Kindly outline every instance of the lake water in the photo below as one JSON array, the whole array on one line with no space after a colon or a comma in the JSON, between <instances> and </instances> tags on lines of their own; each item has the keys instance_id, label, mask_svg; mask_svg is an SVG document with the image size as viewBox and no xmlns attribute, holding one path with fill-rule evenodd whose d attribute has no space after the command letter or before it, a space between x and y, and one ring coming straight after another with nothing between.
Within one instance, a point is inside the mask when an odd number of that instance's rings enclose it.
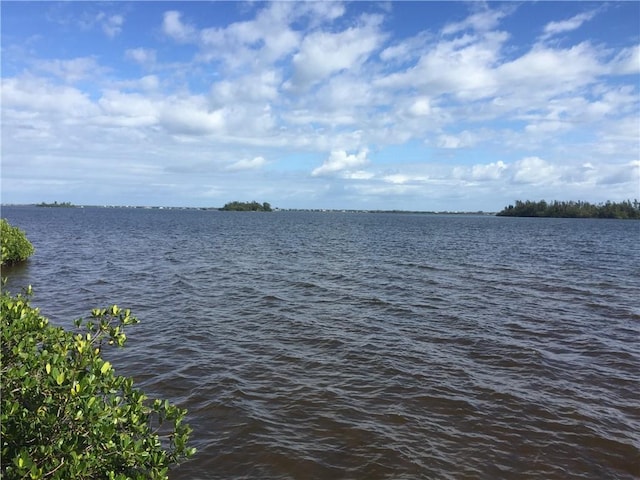
<instances>
[{"instance_id":1,"label":"lake water","mask_svg":"<svg viewBox=\"0 0 640 480\"><path fill-rule=\"evenodd\" d=\"M4 207L1 215L27 232L37 252L25 265L3 271L10 274L10 291L31 283L35 289L33 304L54 322L65 325L97 308L114 304L131 309L142 322L128 330L128 345L112 359L118 373L134 376L142 389L187 408L198 455L172 472L172 479L470 479L521 478L544 479L630 479L640 477L640 221L508 218L480 216L298 212L250 213L186 210Z\"/></svg>"}]
</instances>

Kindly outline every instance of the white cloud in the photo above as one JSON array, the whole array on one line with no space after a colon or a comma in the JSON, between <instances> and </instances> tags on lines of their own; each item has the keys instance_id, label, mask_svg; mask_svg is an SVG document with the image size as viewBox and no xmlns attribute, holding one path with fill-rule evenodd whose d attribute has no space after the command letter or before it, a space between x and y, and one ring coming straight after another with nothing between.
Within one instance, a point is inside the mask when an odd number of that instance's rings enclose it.
<instances>
[{"instance_id":1,"label":"white cloud","mask_svg":"<svg viewBox=\"0 0 640 480\"><path fill-rule=\"evenodd\" d=\"M266 165L267 161L261 156L257 156L252 159L246 159L240 160L229 165L226 169L230 171L253 170L258 169Z\"/></svg>"},{"instance_id":2,"label":"white cloud","mask_svg":"<svg viewBox=\"0 0 640 480\"><path fill-rule=\"evenodd\" d=\"M571 124L567 122L562 121L558 120L541 120L543 121L528 124L525 128L525 132L532 134L541 134L558 133L567 130L571 128Z\"/></svg>"},{"instance_id":3,"label":"white cloud","mask_svg":"<svg viewBox=\"0 0 640 480\"><path fill-rule=\"evenodd\" d=\"M386 62L399 61L403 61L413 57L414 51L408 41L385 48L380 54L380 59Z\"/></svg>"},{"instance_id":4,"label":"white cloud","mask_svg":"<svg viewBox=\"0 0 640 480\"><path fill-rule=\"evenodd\" d=\"M566 49L554 49L542 46L536 46L526 54L497 68L497 74L503 86L509 90L529 89L534 92L543 92L547 98L552 95L562 91L571 91L578 87L593 82L596 77L605 71L604 66L599 62L596 50L587 41Z\"/></svg>"},{"instance_id":5,"label":"white cloud","mask_svg":"<svg viewBox=\"0 0 640 480\"><path fill-rule=\"evenodd\" d=\"M513 179L516 183L533 184L539 184L543 183L550 184L556 183L558 176L558 172L554 166L542 159L536 156L524 158L516 162L513 166Z\"/></svg>"},{"instance_id":6,"label":"white cloud","mask_svg":"<svg viewBox=\"0 0 640 480\"><path fill-rule=\"evenodd\" d=\"M357 75L346 73L336 75L324 83L314 94L309 95L304 108L315 111L321 115L315 121L331 124L354 124L361 120L358 111L363 110L368 110L374 107L379 100L377 93L366 80Z\"/></svg>"},{"instance_id":7,"label":"white cloud","mask_svg":"<svg viewBox=\"0 0 640 480\"><path fill-rule=\"evenodd\" d=\"M209 111L203 98L195 97L171 99L164 105L159 114L159 123L171 134L193 135L198 136L224 132L226 125L225 111L221 109L213 111Z\"/></svg>"},{"instance_id":8,"label":"white cloud","mask_svg":"<svg viewBox=\"0 0 640 480\"><path fill-rule=\"evenodd\" d=\"M346 10L344 5L338 1L332 1L330 2L302 2L301 4L306 14L311 18L311 27L315 28L325 22L335 20L343 16Z\"/></svg>"},{"instance_id":9,"label":"white cloud","mask_svg":"<svg viewBox=\"0 0 640 480\"><path fill-rule=\"evenodd\" d=\"M437 146L441 148L450 149L455 149L466 148L474 145L477 141L476 135L468 131L463 131L456 135L445 134L439 135L437 142Z\"/></svg>"},{"instance_id":10,"label":"white cloud","mask_svg":"<svg viewBox=\"0 0 640 480\"><path fill-rule=\"evenodd\" d=\"M444 134L439 136L438 139L437 146L441 148L451 149L455 149L463 147L464 145L462 141L459 137L452 135L448 135Z\"/></svg>"},{"instance_id":11,"label":"white cloud","mask_svg":"<svg viewBox=\"0 0 640 480\"><path fill-rule=\"evenodd\" d=\"M640 45L635 45L635 46L622 49L622 50L611 63L611 67L612 73L620 75L640 74Z\"/></svg>"},{"instance_id":12,"label":"white cloud","mask_svg":"<svg viewBox=\"0 0 640 480\"><path fill-rule=\"evenodd\" d=\"M2 101L3 113L9 108L32 112L35 117L43 117L49 114L65 115L70 120L74 118L87 118L98 111L86 93L74 87L56 85L44 79L29 77L21 78L14 78L2 79Z\"/></svg>"},{"instance_id":13,"label":"white cloud","mask_svg":"<svg viewBox=\"0 0 640 480\"><path fill-rule=\"evenodd\" d=\"M147 94L151 95L158 91L161 85L160 77L156 75L147 75L142 77L108 82L107 83L105 90L129 90L146 92Z\"/></svg>"},{"instance_id":14,"label":"white cloud","mask_svg":"<svg viewBox=\"0 0 640 480\"><path fill-rule=\"evenodd\" d=\"M420 183L426 182L430 180L428 176L414 174L394 173L392 174L382 175L382 180L387 183L390 183L396 185L402 185Z\"/></svg>"},{"instance_id":15,"label":"white cloud","mask_svg":"<svg viewBox=\"0 0 640 480\"><path fill-rule=\"evenodd\" d=\"M98 119L99 123L132 127L137 126L147 126L154 125L158 122L159 114L159 105L155 103L144 95L135 93L130 93L126 94L115 90L106 90L98 101L98 104L101 108L104 116Z\"/></svg>"},{"instance_id":16,"label":"white cloud","mask_svg":"<svg viewBox=\"0 0 640 480\"><path fill-rule=\"evenodd\" d=\"M142 65L147 66L153 65L156 61L156 50L139 47L132 49L126 49L125 54L126 58L130 59Z\"/></svg>"},{"instance_id":17,"label":"white cloud","mask_svg":"<svg viewBox=\"0 0 640 480\"><path fill-rule=\"evenodd\" d=\"M357 170L359 171L348 172L342 177L344 178L356 180L367 180L371 179L375 177L374 173L363 170Z\"/></svg>"},{"instance_id":18,"label":"white cloud","mask_svg":"<svg viewBox=\"0 0 640 480\"><path fill-rule=\"evenodd\" d=\"M102 96L97 102L102 112L94 120L101 125L111 125L149 127L162 127L168 134L180 136L182 141L191 136L195 138L202 136L216 135L220 138L236 138L254 142L274 127L270 107L250 103L240 104L231 102L221 106L212 105L206 96L200 95L160 96L157 90L157 80L153 75L131 82L127 82L127 87L136 86L140 88L139 92L127 93L117 90L105 90Z\"/></svg>"},{"instance_id":19,"label":"white cloud","mask_svg":"<svg viewBox=\"0 0 640 480\"><path fill-rule=\"evenodd\" d=\"M638 113L636 113L624 116L620 118L610 119L602 123L602 128L599 129L592 145L592 154L604 155L609 158L615 161L622 159L634 160L640 157L639 131L640 119ZM637 96L635 105L638 105Z\"/></svg>"},{"instance_id":20,"label":"white cloud","mask_svg":"<svg viewBox=\"0 0 640 480\"><path fill-rule=\"evenodd\" d=\"M391 198L395 197L406 198L410 200L412 196L419 192L423 191L423 187L418 185L394 183L364 183L362 184L356 184L352 187L358 194L363 196L366 198L387 197ZM389 204L385 200L384 207L385 209L389 209Z\"/></svg>"},{"instance_id":21,"label":"white cloud","mask_svg":"<svg viewBox=\"0 0 640 480\"><path fill-rule=\"evenodd\" d=\"M502 175L508 168L506 164L501 161L485 164L477 164L472 167L471 176L474 180L496 180L502 177Z\"/></svg>"},{"instance_id":22,"label":"white cloud","mask_svg":"<svg viewBox=\"0 0 640 480\"><path fill-rule=\"evenodd\" d=\"M597 179L596 184L601 185L606 185L631 184L636 186L636 193L640 194L640 159L620 165L606 165L602 167L599 178Z\"/></svg>"},{"instance_id":23,"label":"white cloud","mask_svg":"<svg viewBox=\"0 0 640 480\"><path fill-rule=\"evenodd\" d=\"M411 179L412 178L407 175L401 174L391 174L383 177L383 180L388 183L397 184L404 184L411 180Z\"/></svg>"},{"instance_id":24,"label":"white cloud","mask_svg":"<svg viewBox=\"0 0 640 480\"><path fill-rule=\"evenodd\" d=\"M263 106L259 104L233 105L219 109L225 114L227 125L227 132L235 138L244 142L257 144L262 143L269 143L269 137L272 133L275 126L275 120L271 108L268 104Z\"/></svg>"},{"instance_id":25,"label":"white cloud","mask_svg":"<svg viewBox=\"0 0 640 480\"><path fill-rule=\"evenodd\" d=\"M304 108L303 109L295 110L284 114L282 118L288 123L295 125L306 127L305 131L309 131L309 125L328 126L336 129L356 124L357 120L351 112L337 111L317 111ZM315 130L319 137L323 131Z\"/></svg>"},{"instance_id":26,"label":"white cloud","mask_svg":"<svg viewBox=\"0 0 640 480\"><path fill-rule=\"evenodd\" d=\"M59 59L43 60L37 62L35 67L39 70L53 75L59 78L66 83L74 83L92 77L96 77L105 72L105 68L99 65L95 57L90 56L88 57L80 57L63 60Z\"/></svg>"},{"instance_id":27,"label":"white cloud","mask_svg":"<svg viewBox=\"0 0 640 480\"><path fill-rule=\"evenodd\" d=\"M429 97L423 96L414 100L409 109L409 113L417 117L426 116L431 113L431 106Z\"/></svg>"},{"instance_id":28,"label":"white cloud","mask_svg":"<svg viewBox=\"0 0 640 480\"><path fill-rule=\"evenodd\" d=\"M302 42L300 49L293 57L292 62L294 73L291 86L296 91L304 90L332 74L346 69L355 70L363 63L380 44L383 38L378 29L379 18L369 17L363 26L349 28L337 33L318 31L307 35Z\"/></svg>"},{"instance_id":29,"label":"white cloud","mask_svg":"<svg viewBox=\"0 0 640 480\"><path fill-rule=\"evenodd\" d=\"M479 182L496 181L504 178L505 173L509 170L510 166L502 161L499 161L486 164L476 164L470 167L457 166L452 169L452 177L467 182L472 182L477 185Z\"/></svg>"},{"instance_id":30,"label":"white cloud","mask_svg":"<svg viewBox=\"0 0 640 480\"><path fill-rule=\"evenodd\" d=\"M465 20L459 22L451 23L445 26L441 32L445 35L451 35L464 30L470 29L481 32L486 32L492 30L497 27L501 19L508 14L508 11L495 9L495 10L487 9L468 16Z\"/></svg>"},{"instance_id":31,"label":"white cloud","mask_svg":"<svg viewBox=\"0 0 640 480\"><path fill-rule=\"evenodd\" d=\"M168 36L179 42L188 42L194 40L196 32L196 30L193 26L183 23L181 19L182 15L181 12L175 11L168 11L164 13L162 28L162 31Z\"/></svg>"},{"instance_id":32,"label":"white cloud","mask_svg":"<svg viewBox=\"0 0 640 480\"><path fill-rule=\"evenodd\" d=\"M319 167L312 171L312 176L318 176L332 174L345 170L350 170L356 167L362 166L368 163L367 155L368 151L364 149L356 154L347 154L347 152L343 150L336 150L332 151L328 159Z\"/></svg>"},{"instance_id":33,"label":"white cloud","mask_svg":"<svg viewBox=\"0 0 640 480\"><path fill-rule=\"evenodd\" d=\"M290 28L290 24L297 16L296 10L297 4L293 2L274 2L259 10L254 20L231 23L225 27L206 28L200 31L199 36L202 50L201 58L206 61L219 58L224 60L228 66L234 69L247 65L270 65L275 61L293 52L298 48L300 40L300 33Z\"/></svg>"},{"instance_id":34,"label":"white cloud","mask_svg":"<svg viewBox=\"0 0 640 480\"><path fill-rule=\"evenodd\" d=\"M139 79L139 85L141 89L149 91L155 90L159 87L160 83L159 78L155 75L148 75Z\"/></svg>"},{"instance_id":35,"label":"white cloud","mask_svg":"<svg viewBox=\"0 0 640 480\"><path fill-rule=\"evenodd\" d=\"M567 20L549 22L544 28L544 39L554 35L575 30L579 28L583 23L592 19L596 15L596 10L592 10L592 11L581 13Z\"/></svg>"},{"instance_id":36,"label":"white cloud","mask_svg":"<svg viewBox=\"0 0 640 480\"><path fill-rule=\"evenodd\" d=\"M376 83L380 86L394 89L403 88L419 88L425 95L437 96L448 93L465 100L480 99L495 92L500 81L495 71L495 67L500 57L500 50L508 38L507 34L499 32L489 32L480 37L466 35L450 40L443 40L430 46L421 56L416 65L405 70L377 79Z\"/></svg>"},{"instance_id":37,"label":"white cloud","mask_svg":"<svg viewBox=\"0 0 640 480\"><path fill-rule=\"evenodd\" d=\"M72 25L76 25L83 30L91 30L97 27L101 29L104 34L110 38L113 38L121 33L125 20L124 15L117 13L110 13L103 11L95 11L93 7L97 5L91 5L79 15L69 15L63 6L56 11L49 9L49 19L60 24L65 26ZM89 1L85 4L89 5Z\"/></svg>"},{"instance_id":38,"label":"white cloud","mask_svg":"<svg viewBox=\"0 0 640 480\"><path fill-rule=\"evenodd\" d=\"M213 106L225 106L240 103L269 102L276 100L279 93L279 88L281 81L279 73L275 70L268 70L266 69L254 74L250 74L231 80L224 80L214 83L211 88L211 101Z\"/></svg>"},{"instance_id":39,"label":"white cloud","mask_svg":"<svg viewBox=\"0 0 640 480\"><path fill-rule=\"evenodd\" d=\"M121 33L124 22L124 16L117 14L113 15L109 15L103 12L101 12L97 15L96 19L101 26L103 31L108 37L112 38Z\"/></svg>"},{"instance_id":40,"label":"white cloud","mask_svg":"<svg viewBox=\"0 0 640 480\"><path fill-rule=\"evenodd\" d=\"M433 41L433 37L425 32L419 32L418 34L412 37L402 39L402 41L394 43L382 50L379 55L380 59L387 64L400 64L412 61L419 57L421 52L426 49L429 43Z\"/></svg>"}]
</instances>

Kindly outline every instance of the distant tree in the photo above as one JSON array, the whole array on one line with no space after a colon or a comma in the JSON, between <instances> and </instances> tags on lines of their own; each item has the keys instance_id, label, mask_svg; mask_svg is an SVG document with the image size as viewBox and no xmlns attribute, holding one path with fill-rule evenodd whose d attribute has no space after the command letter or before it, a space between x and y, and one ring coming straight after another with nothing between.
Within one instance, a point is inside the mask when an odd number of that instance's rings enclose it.
<instances>
[{"instance_id":1,"label":"distant tree","mask_svg":"<svg viewBox=\"0 0 640 480\"><path fill-rule=\"evenodd\" d=\"M550 204L543 200L537 202L516 200L515 205L510 205L496 214L500 216L537 217L582 218L605 218L628 219L640 219L640 202L635 199L633 203L629 200L618 203L608 201L602 204L595 205L582 201L554 201Z\"/></svg>"},{"instance_id":2,"label":"distant tree","mask_svg":"<svg viewBox=\"0 0 640 480\"><path fill-rule=\"evenodd\" d=\"M41 202L35 206L42 207L56 207L67 208L71 208L75 206L70 202L62 202L60 203L56 201L52 203Z\"/></svg>"},{"instance_id":3,"label":"distant tree","mask_svg":"<svg viewBox=\"0 0 640 480\"><path fill-rule=\"evenodd\" d=\"M246 202L232 201L234 202L229 202L223 206L220 210L227 211L255 211L268 212L273 211L269 203L265 202L261 204L255 201L250 202Z\"/></svg>"}]
</instances>

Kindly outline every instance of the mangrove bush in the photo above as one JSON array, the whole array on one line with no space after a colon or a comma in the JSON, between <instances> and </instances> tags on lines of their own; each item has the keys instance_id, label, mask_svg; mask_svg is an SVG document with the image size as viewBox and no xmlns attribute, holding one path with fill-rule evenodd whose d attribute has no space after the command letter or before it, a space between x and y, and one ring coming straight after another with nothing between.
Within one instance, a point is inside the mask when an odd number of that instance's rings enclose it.
<instances>
[{"instance_id":1,"label":"mangrove bush","mask_svg":"<svg viewBox=\"0 0 640 480\"><path fill-rule=\"evenodd\" d=\"M31 256L34 252L34 247L28 239L23 231L17 227L10 225L6 219L0 219L0 232L1 244L0 265L11 264L25 260Z\"/></svg>"},{"instance_id":2,"label":"mangrove bush","mask_svg":"<svg viewBox=\"0 0 640 480\"><path fill-rule=\"evenodd\" d=\"M67 330L50 324L29 301L30 289L25 294L11 295L5 292L0 294L1 336L0 374L2 381L1 412L1 478L8 480L19 479L168 479L168 467L194 454L195 449L186 446L191 429L183 422L186 412L166 401L152 400L133 386L133 379L116 375L111 364L102 357L102 349L112 345L122 347L126 341L125 327L138 322L130 312L115 306L104 309L93 309L90 318L75 320L76 330Z\"/></svg>"}]
</instances>

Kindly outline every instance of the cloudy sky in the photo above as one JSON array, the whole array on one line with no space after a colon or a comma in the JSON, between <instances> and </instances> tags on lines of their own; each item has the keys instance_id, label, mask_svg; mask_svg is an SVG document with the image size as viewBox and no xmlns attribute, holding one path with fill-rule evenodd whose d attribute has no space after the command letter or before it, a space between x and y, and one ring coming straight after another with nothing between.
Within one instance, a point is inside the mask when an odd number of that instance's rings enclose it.
<instances>
[{"instance_id":1,"label":"cloudy sky","mask_svg":"<svg viewBox=\"0 0 640 480\"><path fill-rule=\"evenodd\" d=\"M164 2L2 2L2 203L69 201L79 204L220 206L231 200L269 202L275 207L495 211L518 199L613 201L640 198L640 2L512 2L494 3L472 2Z\"/></svg>"}]
</instances>

